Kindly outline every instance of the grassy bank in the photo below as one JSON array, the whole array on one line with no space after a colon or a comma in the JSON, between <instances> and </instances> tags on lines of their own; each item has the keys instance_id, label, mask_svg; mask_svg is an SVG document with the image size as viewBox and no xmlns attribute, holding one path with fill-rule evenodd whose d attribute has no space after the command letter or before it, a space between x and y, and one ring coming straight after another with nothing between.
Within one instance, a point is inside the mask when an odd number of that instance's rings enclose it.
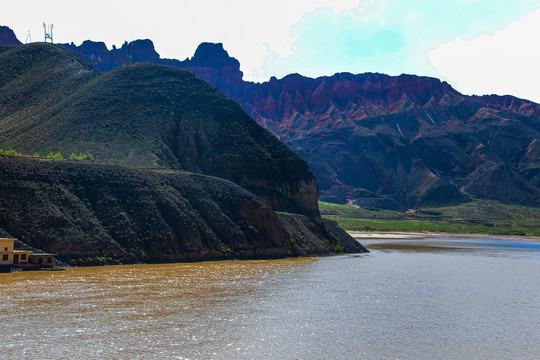
<instances>
[{"instance_id":1,"label":"grassy bank","mask_svg":"<svg viewBox=\"0 0 540 360\"><path fill-rule=\"evenodd\" d=\"M425 208L402 212L384 210L376 211L355 208L351 206L319 202L320 209L323 217L337 221L340 226L347 230L372 231L421 232L475 233L480 234L499 234L533 236L540 236L540 208L505 204L493 201L478 200L456 206L433 208Z\"/></svg>"}]
</instances>

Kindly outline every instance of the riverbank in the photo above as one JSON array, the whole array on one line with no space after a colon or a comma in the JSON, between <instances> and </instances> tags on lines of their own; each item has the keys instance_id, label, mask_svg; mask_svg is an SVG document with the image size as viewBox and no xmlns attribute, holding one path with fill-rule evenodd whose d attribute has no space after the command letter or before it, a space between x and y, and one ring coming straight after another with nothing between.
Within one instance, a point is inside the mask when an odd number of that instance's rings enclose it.
<instances>
[{"instance_id":1,"label":"riverbank","mask_svg":"<svg viewBox=\"0 0 540 360\"><path fill-rule=\"evenodd\" d=\"M380 233L437 234L443 233L450 234L469 234L501 236L540 237L540 207L505 204L493 201L479 200L455 206L436 208L415 209L404 212L385 210L369 210L357 208L352 206L319 202L322 217L336 221L344 229L351 231Z\"/></svg>"},{"instance_id":2,"label":"riverbank","mask_svg":"<svg viewBox=\"0 0 540 360\"><path fill-rule=\"evenodd\" d=\"M377 240L381 239L394 240L421 240L431 238L434 236L440 237L457 238L455 237L464 238L477 238L494 240L515 241L529 241L540 242L540 237L534 236L501 235L465 233L457 233L413 232L377 232L355 231L347 230L346 232L355 239L360 240Z\"/></svg>"}]
</instances>

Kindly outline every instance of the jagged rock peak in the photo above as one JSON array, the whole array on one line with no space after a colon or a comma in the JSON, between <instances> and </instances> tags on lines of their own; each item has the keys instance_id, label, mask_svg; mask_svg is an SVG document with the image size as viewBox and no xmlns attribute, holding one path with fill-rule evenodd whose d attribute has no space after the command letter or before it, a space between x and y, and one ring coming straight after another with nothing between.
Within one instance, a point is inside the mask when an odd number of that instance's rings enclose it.
<instances>
[{"instance_id":1,"label":"jagged rock peak","mask_svg":"<svg viewBox=\"0 0 540 360\"><path fill-rule=\"evenodd\" d=\"M224 48L222 43L216 43L202 42L198 47L194 55L191 59L191 66L207 66L211 67L220 66L241 66L238 60L232 57L230 57L228 53Z\"/></svg>"},{"instance_id":2,"label":"jagged rock peak","mask_svg":"<svg viewBox=\"0 0 540 360\"><path fill-rule=\"evenodd\" d=\"M22 44L17 38L13 31L13 30L6 26L0 26L0 45L20 45Z\"/></svg>"}]
</instances>

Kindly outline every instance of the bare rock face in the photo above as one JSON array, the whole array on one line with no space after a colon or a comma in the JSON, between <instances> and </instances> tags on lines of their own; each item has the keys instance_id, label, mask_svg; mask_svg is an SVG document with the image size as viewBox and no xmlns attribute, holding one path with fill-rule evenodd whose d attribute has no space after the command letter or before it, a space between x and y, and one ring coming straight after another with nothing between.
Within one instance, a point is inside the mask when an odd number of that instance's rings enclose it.
<instances>
[{"instance_id":1,"label":"bare rock face","mask_svg":"<svg viewBox=\"0 0 540 360\"><path fill-rule=\"evenodd\" d=\"M540 189L540 140L534 139L529 145L525 154L521 159L519 163L519 170L530 183Z\"/></svg>"},{"instance_id":2,"label":"bare rock face","mask_svg":"<svg viewBox=\"0 0 540 360\"><path fill-rule=\"evenodd\" d=\"M539 105L511 97L485 97L479 98L463 96L440 80L406 75L395 77L378 74L337 74L330 77L311 79L292 74L280 80L272 79L267 83L245 85L253 89L248 97L237 99L257 121L269 129L306 160L317 176L323 199L354 203L362 207L396 209L416 206L453 204L469 200L460 190L473 191L468 178L481 165L474 151L481 143L490 151L482 156L491 159L499 158L516 176L497 177L504 184L492 182L489 198L517 202L530 202L536 199L529 186L537 174L528 164L534 163L533 150L528 151L529 144L539 138ZM520 179L519 185L527 195L512 197L503 188L512 188L518 174ZM485 198L486 192L472 191L473 195Z\"/></svg>"},{"instance_id":3,"label":"bare rock face","mask_svg":"<svg viewBox=\"0 0 540 360\"><path fill-rule=\"evenodd\" d=\"M125 42L119 50L115 47L109 51L104 42L95 42L87 40L78 46L73 43L69 44L59 44L76 53L97 70L104 72L110 71L122 65L139 62L160 63L160 56L155 50L152 41L146 39L144 40L137 40L129 43Z\"/></svg>"},{"instance_id":4,"label":"bare rock face","mask_svg":"<svg viewBox=\"0 0 540 360\"><path fill-rule=\"evenodd\" d=\"M201 43L197 49L193 57L182 62L178 66L192 73L228 94L236 93L243 85L243 74L240 70L240 63L234 58L230 57L223 47L222 43Z\"/></svg>"},{"instance_id":5,"label":"bare rock face","mask_svg":"<svg viewBox=\"0 0 540 360\"><path fill-rule=\"evenodd\" d=\"M482 166L477 169L469 175L468 180L464 188L466 192L478 197L503 201L507 202L526 203L534 202L536 200L540 199L540 190L529 182L522 176L511 168L504 164L498 164L490 163Z\"/></svg>"}]
</instances>

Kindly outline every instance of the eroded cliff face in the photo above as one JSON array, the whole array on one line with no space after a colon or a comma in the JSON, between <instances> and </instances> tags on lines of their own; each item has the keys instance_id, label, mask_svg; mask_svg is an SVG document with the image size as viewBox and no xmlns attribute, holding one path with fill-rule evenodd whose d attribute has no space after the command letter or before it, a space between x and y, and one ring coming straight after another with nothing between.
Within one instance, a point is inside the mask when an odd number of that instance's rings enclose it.
<instances>
[{"instance_id":1,"label":"eroded cliff face","mask_svg":"<svg viewBox=\"0 0 540 360\"><path fill-rule=\"evenodd\" d=\"M240 63L235 58L231 57L224 49L222 43L203 43L198 46L193 57L177 64L177 66L189 71L194 74L223 91L234 98L239 94L243 85L243 74L240 70Z\"/></svg>"},{"instance_id":2,"label":"eroded cliff face","mask_svg":"<svg viewBox=\"0 0 540 360\"><path fill-rule=\"evenodd\" d=\"M311 254L324 254L334 251L322 242L323 235L333 243L338 244L344 241L329 233L324 226L313 225L308 233L284 223L270 207L251 193L231 182L218 178L177 171L145 171L73 161L59 161L40 159L30 159L0 155L0 231L5 236L15 236L32 247L59 254L60 258L73 264L89 265L102 263L167 261L290 256L299 255L290 240L297 233L319 241ZM358 246L352 247L344 242L345 250L359 250ZM303 244L300 237L297 244Z\"/></svg>"},{"instance_id":3,"label":"eroded cliff face","mask_svg":"<svg viewBox=\"0 0 540 360\"><path fill-rule=\"evenodd\" d=\"M285 247L287 236L271 209L250 193L230 182L188 173L171 172L163 173L138 171L67 161L32 160L4 157L0 159L2 172L0 193L2 228L35 247L67 257L84 258L110 257L119 261L164 261L207 258L221 258L229 256L283 256L288 252Z\"/></svg>"},{"instance_id":4,"label":"eroded cliff face","mask_svg":"<svg viewBox=\"0 0 540 360\"><path fill-rule=\"evenodd\" d=\"M540 200L540 192L535 183L537 173L533 166L527 170L523 164L530 163L529 145L540 137L540 105L511 97L469 97L458 93L447 84L436 79L405 75L394 77L378 74L337 74L330 77L311 79L295 75L253 86L248 99L240 101L256 120L273 131L292 149L306 160L316 175L321 189L322 199L344 203L349 201L366 208L403 209L416 206L454 204L468 200L468 195L511 202L530 203ZM474 151L481 144L493 155L482 161ZM493 158L502 163L494 167Z\"/></svg>"},{"instance_id":5,"label":"eroded cliff face","mask_svg":"<svg viewBox=\"0 0 540 360\"><path fill-rule=\"evenodd\" d=\"M160 57L154 48L153 42L147 39L142 40L137 40L129 43L125 42L119 49L114 46L110 51L103 42L95 42L87 40L78 46L73 43L69 44L59 44L62 46L74 52L99 71L106 72L110 71L122 65L140 62L160 63Z\"/></svg>"}]
</instances>

